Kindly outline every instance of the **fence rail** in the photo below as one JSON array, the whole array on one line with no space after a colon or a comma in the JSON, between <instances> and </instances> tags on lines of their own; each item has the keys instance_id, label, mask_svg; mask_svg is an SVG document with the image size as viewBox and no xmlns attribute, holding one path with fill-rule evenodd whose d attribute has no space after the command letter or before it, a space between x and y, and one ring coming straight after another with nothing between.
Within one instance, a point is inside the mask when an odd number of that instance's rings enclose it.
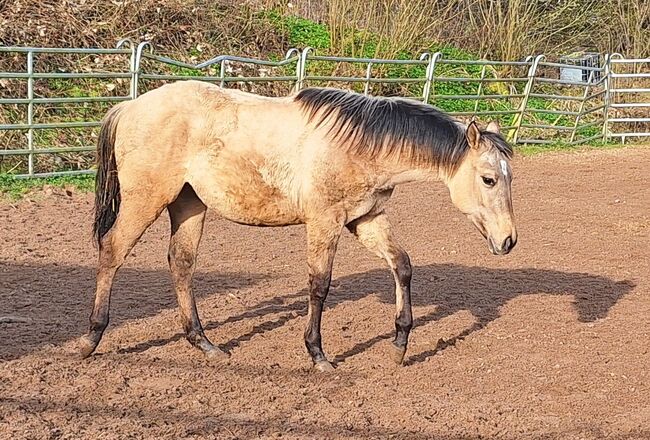
<instances>
[{"instance_id":1,"label":"fence rail","mask_svg":"<svg viewBox=\"0 0 650 440\"><path fill-rule=\"evenodd\" d=\"M513 143L549 144L560 141L575 144L596 141L622 140L650 137L650 59L627 59L618 54L603 56L599 66L587 66L547 61L543 54L520 61L445 59L442 53L424 53L418 58L409 60L341 57L317 55L312 48L291 49L279 60L268 60L222 55L198 64L191 64L155 54L148 41L137 45L128 40L121 40L115 49L0 47L0 170L18 170L20 176L31 177L92 172L90 158L80 162L79 153L92 153L101 117L109 105L130 99L167 81L198 79L229 87L245 88L258 93L285 94L313 85L347 87L366 94L399 95L435 105L458 117L485 119L497 118ZM85 63L79 62L65 71L52 71L48 58L53 56L84 57ZM579 71L587 80L561 79L559 71ZM6 71L5 65L22 66L22 71Z\"/></svg>"}]
</instances>

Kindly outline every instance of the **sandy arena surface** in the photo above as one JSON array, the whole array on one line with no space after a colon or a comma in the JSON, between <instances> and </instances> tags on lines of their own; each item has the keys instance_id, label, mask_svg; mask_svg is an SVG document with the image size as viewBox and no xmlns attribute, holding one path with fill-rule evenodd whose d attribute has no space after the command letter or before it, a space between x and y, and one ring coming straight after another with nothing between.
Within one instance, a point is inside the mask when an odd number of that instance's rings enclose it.
<instances>
[{"instance_id":1,"label":"sandy arena surface","mask_svg":"<svg viewBox=\"0 0 650 440\"><path fill-rule=\"evenodd\" d=\"M95 356L81 361L76 352L76 339L85 332L93 298L96 251L90 241L91 194L37 194L16 204L0 202L0 316L22 317L26 322L0 323L0 439L177 439L338 438L389 439L650 439L650 147L618 150L551 154L515 159L514 193L520 243L508 257L492 257L483 238L451 204L442 184L400 186L388 208L397 234L414 262L413 299L416 322L404 367L395 367L387 354L393 330L393 280L383 262L370 255L346 232L339 247L333 283L323 321L324 348L337 367L333 374L313 372L302 339L306 310L305 240L303 227L255 229L208 217L194 285L207 336L233 355L226 364L211 363L183 339L166 261L168 219L163 215L147 232L119 274L112 299L111 324Z\"/></svg>"}]
</instances>

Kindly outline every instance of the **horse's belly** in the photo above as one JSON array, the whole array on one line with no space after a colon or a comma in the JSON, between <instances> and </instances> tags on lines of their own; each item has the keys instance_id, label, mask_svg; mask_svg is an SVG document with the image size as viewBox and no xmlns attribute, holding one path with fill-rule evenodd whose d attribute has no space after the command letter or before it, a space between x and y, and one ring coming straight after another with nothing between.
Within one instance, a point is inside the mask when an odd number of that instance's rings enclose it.
<instances>
[{"instance_id":1,"label":"horse's belly","mask_svg":"<svg viewBox=\"0 0 650 440\"><path fill-rule=\"evenodd\" d=\"M222 197L215 198L215 206L210 207L214 209L223 217L234 222L242 224L260 226L284 226L288 225L299 224L303 222L302 217L298 211L285 198L273 196L269 197L261 197L261 194L254 192L241 194L239 191L236 197L233 197L227 189Z\"/></svg>"},{"instance_id":2,"label":"horse's belly","mask_svg":"<svg viewBox=\"0 0 650 440\"><path fill-rule=\"evenodd\" d=\"M192 184L195 190L201 199L210 209L216 211L221 217L242 224L261 226L282 226L303 223L302 214L286 198L279 194L271 187L253 187L247 188L227 186L223 187L216 186L206 187L200 184Z\"/></svg>"},{"instance_id":3,"label":"horse's belly","mask_svg":"<svg viewBox=\"0 0 650 440\"><path fill-rule=\"evenodd\" d=\"M252 172L244 167L226 167L222 166L216 169L205 168L198 172L194 172L188 180L204 203L211 209L219 213L222 217L238 223L262 226L281 226L303 223L303 216L296 204L286 194L288 188L281 189L281 184L267 181L258 171Z\"/></svg>"}]
</instances>

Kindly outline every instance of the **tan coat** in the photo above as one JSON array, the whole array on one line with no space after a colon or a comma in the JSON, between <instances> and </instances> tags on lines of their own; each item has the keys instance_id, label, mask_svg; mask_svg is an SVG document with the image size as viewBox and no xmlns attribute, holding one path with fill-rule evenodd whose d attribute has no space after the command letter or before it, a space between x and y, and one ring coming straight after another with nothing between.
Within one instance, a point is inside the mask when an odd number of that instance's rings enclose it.
<instances>
[{"instance_id":1,"label":"tan coat","mask_svg":"<svg viewBox=\"0 0 650 440\"><path fill-rule=\"evenodd\" d=\"M113 108L106 117L99 138L95 231L100 247L96 299L88 335L82 339L82 352L85 357L94 351L108 322L108 304L114 275L142 233L167 208L172 227L169 260L187 339L212 357L225 355L204 336L191 288L191 280L207 207L232 222L269 227L304 223L307 229L310 282L309 321L305 334L306 347L319 370L332 369L321 348L320 323L323 304L329 288L332 264L341 230L346 226L368 249L387 261L396 281L396 332L392 357L401 364L412 324L410 300L411 267L407 253L394 241L383 206L398 183L442 179L449 188L453 203L479 228L494 254L508 253L517 241L510 191L512 172L509 165L510 150L493 123L483 132L473 123L466 128L429 106L402 100L364 97L343 92L311 89L296 97L267 98L235 90L226 90L203 82L189 81L166 85Z\"/></svg>"}]
</instances>

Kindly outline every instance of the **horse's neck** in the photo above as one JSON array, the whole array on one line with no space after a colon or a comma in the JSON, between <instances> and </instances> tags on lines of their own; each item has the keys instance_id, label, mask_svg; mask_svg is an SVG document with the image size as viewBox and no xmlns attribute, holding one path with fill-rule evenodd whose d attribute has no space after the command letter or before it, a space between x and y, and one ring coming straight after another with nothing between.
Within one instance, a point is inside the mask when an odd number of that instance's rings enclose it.
<instances>
[{"instance_id":1,"label":"horse's neck","mask_svg":"<svg viewBox=\"0 0 650 440\"><path fill-rule=\"evenodd\" d=\"M422 167L399 165L395 165L386 167L386 187L393 187L400 184L407 183L429 181L436 181L440 179L437 169Z\"/></svg>"}]
</instances>

